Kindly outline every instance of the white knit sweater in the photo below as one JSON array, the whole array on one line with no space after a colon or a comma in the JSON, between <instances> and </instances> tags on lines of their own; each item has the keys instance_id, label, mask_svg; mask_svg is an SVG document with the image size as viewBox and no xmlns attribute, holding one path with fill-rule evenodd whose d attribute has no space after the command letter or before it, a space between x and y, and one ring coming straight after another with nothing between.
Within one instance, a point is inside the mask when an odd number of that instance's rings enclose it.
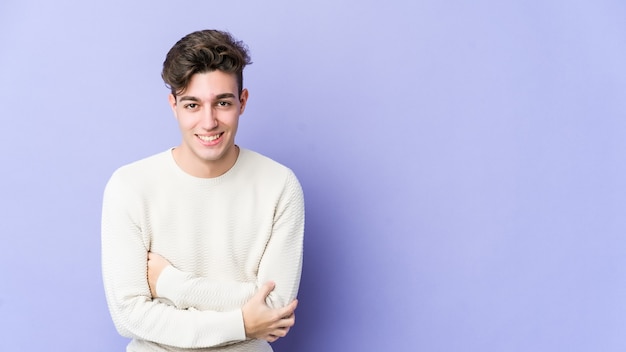
<instances>
[{"instance_id":1,"label":"white knit sweater","mask_svg":"<svg viewBox=\"0 0 626 352\"><path fill-rule=\"evenodd\" d=\"M196 178L185 173L176 165L170 150L122 167L113 174L104 191L102 222L102 262L105 291L113 321L121 335L133 338L126 351L185 351L192 348L201 348L194 351L272 351L269 343L259 340L246 340L241 308L263 283L270 280L276 282L276 288L268 297L267 304L272 307L283 307L296 297L300 281L304 223L304 205L301 187L291 170L261 155L242 148L235 165L223 175L215 178ZM160 254L172 263L159 277L157 292L161 298L152 299L147 281L147 251Z\"/></svg>"}]
</instances>

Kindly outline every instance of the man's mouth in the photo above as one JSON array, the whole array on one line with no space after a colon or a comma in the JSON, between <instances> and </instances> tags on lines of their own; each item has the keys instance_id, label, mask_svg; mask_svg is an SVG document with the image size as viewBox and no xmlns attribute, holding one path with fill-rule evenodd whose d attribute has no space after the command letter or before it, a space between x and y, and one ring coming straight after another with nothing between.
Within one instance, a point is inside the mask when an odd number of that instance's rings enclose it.
<instances>
[{"instance_id":1,"label":"man's mouth","mask_svg":"<svg viewBox=\"0 0 626 352\"><path fill-rule=\"evenodd\" d=\"M222 136L224 132L218 134L209 136L201 135L197 135L198 138L205 142L211 142L216 140Z\"/></svg>"}]
</instances>

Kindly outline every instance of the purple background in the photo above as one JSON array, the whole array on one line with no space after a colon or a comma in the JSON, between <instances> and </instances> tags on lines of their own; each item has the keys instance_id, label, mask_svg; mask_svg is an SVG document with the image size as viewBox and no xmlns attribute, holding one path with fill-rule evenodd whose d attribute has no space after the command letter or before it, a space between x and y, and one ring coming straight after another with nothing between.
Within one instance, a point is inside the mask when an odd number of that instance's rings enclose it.
<instances>
[{"instance_id":1,"label":"purple background","mask_svg":"<svg viewBox=\"0 0 626 352\"><path fill-rule=\"evenodd\" d=\"M0 163L0 351L123 351L127 341L117 335L108 314L101 281L99 228L101 197L105 182L116 167L178 144L178 129L169 109L159 69L167 51L180 37L199 28L228 29L249 45L254 63L244 74L251 100L240 124L239 144L263 153L293 168L305 190L307 211L305 258L296 328L274 348L279 351L626 351L626 4L622 1L328 1L299 3L287 1L47 1L3 0L0 4L0 99L2 128Z\"/></svg>"}]
</instances>

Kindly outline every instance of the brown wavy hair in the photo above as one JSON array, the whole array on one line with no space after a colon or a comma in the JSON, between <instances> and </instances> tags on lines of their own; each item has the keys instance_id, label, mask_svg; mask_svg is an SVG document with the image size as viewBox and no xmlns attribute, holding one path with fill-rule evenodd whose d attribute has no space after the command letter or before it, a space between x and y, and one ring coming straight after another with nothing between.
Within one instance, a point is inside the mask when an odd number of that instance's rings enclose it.
<instances>
[{"instance_id":1,"label":"brown wavy hair","mask_svg":"<svg viewBox=\"0 0 626 352\"><path fill-rule=\"evenodd\" d=\"M179 40L169 51L163 64L162 77L166 85L174 96L184 92L194 74L210 72L217 70L227 73L235 73L240 96L243 88L243 70L245 66L251 64L247 46L241 41L236 40L230 33L217 30L203 30L191 33Z\"/></svg>"}]
</instances>

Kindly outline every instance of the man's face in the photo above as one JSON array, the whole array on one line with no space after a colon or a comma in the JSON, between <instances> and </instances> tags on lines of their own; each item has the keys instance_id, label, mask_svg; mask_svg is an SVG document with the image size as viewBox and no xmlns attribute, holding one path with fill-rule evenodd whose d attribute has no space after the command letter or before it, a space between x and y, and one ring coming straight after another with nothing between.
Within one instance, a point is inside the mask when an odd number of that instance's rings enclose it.
<instances>
[{"instance_id":1,"label":"man's face","mask_svg":"<svg viewBox=\"0 0 626 352\"><path fill-rule=\"evenodd\" d=\"M170 94L169 101L179 125L182 136L181 146L174 150L174 158L182 169L194 176L201 177L216 177L229 170L237 159L238 151L235 145L235 136L237 131L239 117L244 111L248 95L247 90L243 90L239 97L236 75L217 70L212 72L200 73L193 75L186 90L175 97Z\"/></svg>"}]
</instances>

